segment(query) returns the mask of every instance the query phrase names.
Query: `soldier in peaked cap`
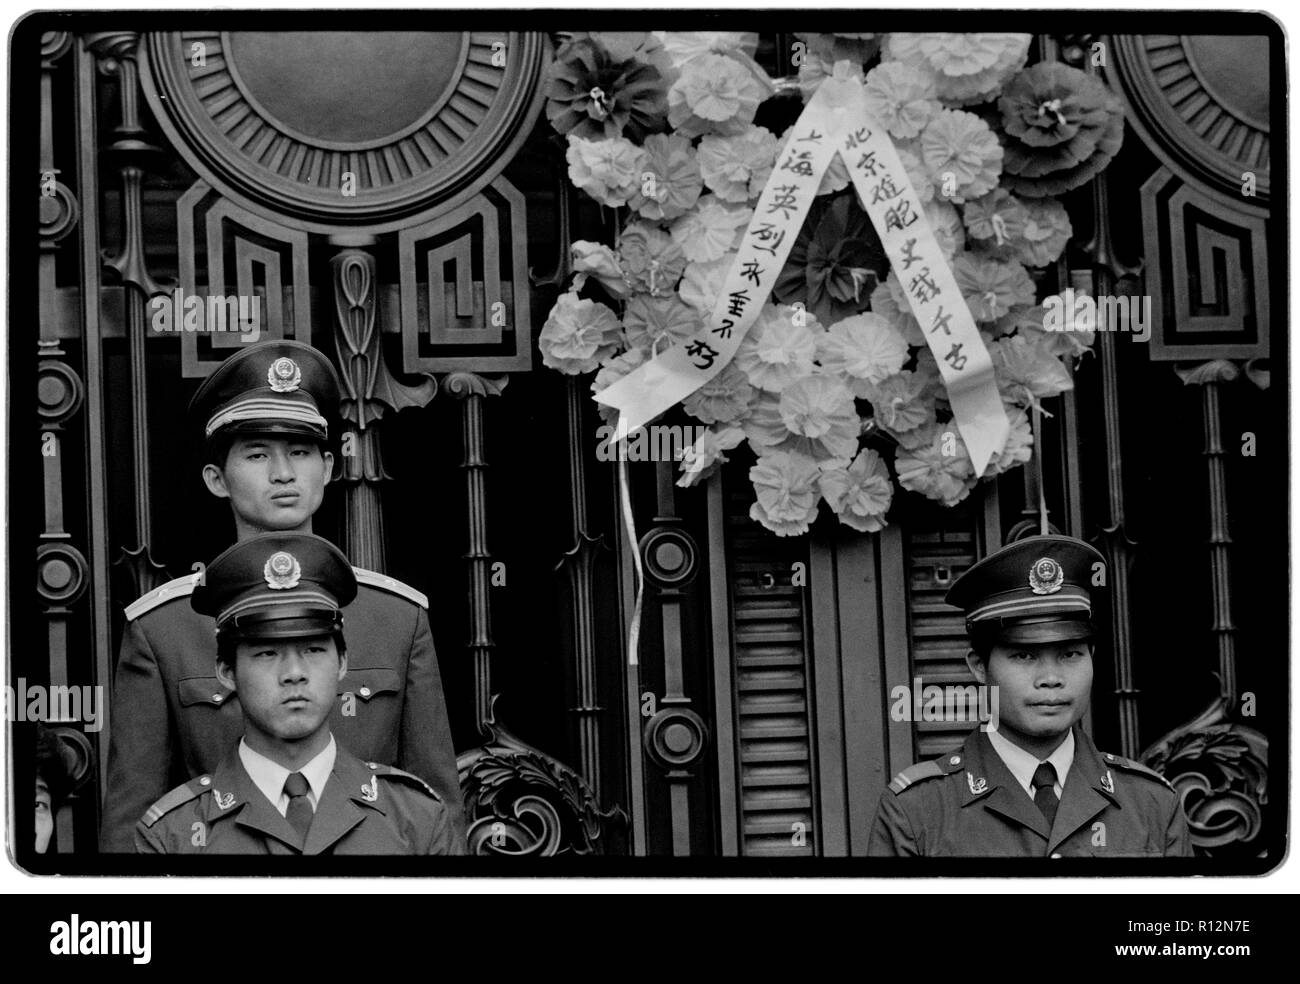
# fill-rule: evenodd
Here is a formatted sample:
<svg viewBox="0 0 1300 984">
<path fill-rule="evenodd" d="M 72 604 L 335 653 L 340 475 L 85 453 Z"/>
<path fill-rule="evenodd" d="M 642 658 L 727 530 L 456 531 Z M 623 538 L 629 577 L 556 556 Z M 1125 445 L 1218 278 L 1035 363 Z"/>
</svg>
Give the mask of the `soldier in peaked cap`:
<svg viewBox="0 0 1300 984">
<path fill-rule="evenodd" d="M 135 847 L 141 853 L 196 854 L 461 854 L 465 849 L 439 796 L 417 776 L 373 762 L 362 762 L 335 741 L 329 721 L 338 685 L 348 673 L 343 609 L 357 594 L 357 580 L 346 558 L 328 542 L 314 535 L 266 533 L 248 538 L 219 555 L 191 594 L 193 610 L 215 619 L 217 633 L 216 675 L 222 687 L 238 695 L 245 733 L 212 770 L 173 790 L 154 803 L 135 826 Z"/>
<path fill-rule="evenodd" d="M 1104 558 L 1089 545 L 1069 537 L 1044 535 L 1018 540 L 971 567 L 952 586 L 945 600 L 964 610 L 971 647 L 966 660 L 979 684 L 997 688 L 997 719 L 972 731 L 959 752 L 903 769 L 882 794 L 869 843 L 869 854 L 876 856 L 931 856 L 1124 857 L 1191 856 L 1190 836 L 1179 796 L 1160 774 L 1122 756 L 1099 752 L 1077 724 L 1087 709 L 1092 681 L 1092 595 L 1094 570 L 1104 570 Z"/>
<path fill-rule="evenodd" d="M 212 616 L 195 611 L 188 602 L 199 574 L 172 580 L 128 606 L 113 695 L 115 728 L 111 732 L 100 846 L 105 852 L 131 852 L 134 825 L 146 808 L 177 783 L 213 771 L 244 730 L 239 700 L 214 674 L 217 642 Z M 190 417 L 208 455 L 202 475 L 210 493 L 230 501 L 239 541 L 267 532 L 311 532 L 312 516 L 321 503 L 332 465 L 326 416 L 338 404 L 340 388 L 333 366 L 317 349 L 295 341 L 269 341 L 249 346 L 226 360 L 199 388 L 190 406 Z M 332 711 L 331 730 L 341 745 L 363 760 L 392 763 L 428 781 L 442 799 L 458 837 L 465 833 L 456 759 L 423 595 L 394 578 L 353 567 L 359 589 L 345 612 L 354 645 Z"/>
</svg>

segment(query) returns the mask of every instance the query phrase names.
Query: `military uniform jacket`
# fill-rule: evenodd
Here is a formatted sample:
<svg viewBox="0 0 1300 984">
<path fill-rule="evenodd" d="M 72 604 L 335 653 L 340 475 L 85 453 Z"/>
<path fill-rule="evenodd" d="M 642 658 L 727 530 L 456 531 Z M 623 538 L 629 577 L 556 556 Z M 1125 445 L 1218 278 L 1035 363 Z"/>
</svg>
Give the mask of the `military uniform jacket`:
<svg viewBox="0 0 1300 984">
<path fill-rule="evenodd" d="M 323 790 L 305 841 L 252 781 L 239 758 L 237 743 L 211 774 L 202 775 L 164 795 L 135 826 L 134 843 L 138 853 L 233 855 L 260 854 L 347 855 L 433 855 L 466 853 L 464 838 L 452 830 L 449 813 L 433 790 L 413 775 L 370 762 L 364 763 L 338 746 L 335 763 Z"/>
<path fill-rule="evenodd" d="M 243 735 L 243 724 L 237 697 L 221 685 L 215 675 L 216 644 L 214 620 L 191 609 L 192 578 L 184 577 L 163 586 L 127 608 L 128 618 L 115 677 L 105 807 L 100 842 L 102 852 L 131 853 L 134 827 L 149 806 L 170 789 L 198 775 L 213 772 L 227 750 Z M 418 593 L 394 579 L 355 568 L 360 583 L 357 598 L 343 610 L 348 668 L 329 722 L 339 745 L 366 761 L 391 763 L 424 779 L 437 792 L 458 835 L 464 837 L 463 809 L 456 761 L 429 624 Z"/>
<path fill-rule="evenodd" d="M 1052 827 L 997 754 L 985 734 L 976 728 L 958 753 L 915 765 L 900 773 L 882 794 L 867 851 L 871 856 L 1122 857 L 1192 856 L 1190 837 L 1178 794 L 1158 773 L 1120 756 L 1100 753 L 1085 734 L 1075 728 L 1075 757 L 1068 772 Z"/>
</svg>

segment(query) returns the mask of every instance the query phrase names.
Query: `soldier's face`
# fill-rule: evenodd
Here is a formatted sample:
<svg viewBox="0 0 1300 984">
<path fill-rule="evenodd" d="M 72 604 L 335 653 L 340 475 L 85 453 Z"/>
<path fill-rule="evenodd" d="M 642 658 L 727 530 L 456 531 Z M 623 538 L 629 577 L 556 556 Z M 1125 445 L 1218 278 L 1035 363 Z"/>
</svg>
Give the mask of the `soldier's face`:
<svg viewBox="0 0 1300 984">
<path fill-rule="evenodd" d="M 240 538 L 262 532 L 309 532 L 312 515 L 320 506 L 333 462 L 332 453 L 325 452 L 312 440 L 258 435 L 252 435 L 235 441 L 228 454 L 224 469 L 206 464 L 203 473 L 205 482 L 213 495 L 230 500 Z"/>
<path fill-rule="evenodd" d="M 986 664 L 972 658 L 970 666 L 980 683 L 998 687 L 999 726 L 1013 741 L 1017 734 L 1031 740 L 1041 740 L 1063 735 L 1087 711 L 1093 676 L 1091 643 L 1071 640 L 1063 642 L 993 646 Z"/>
<path fill-rule="evenodd" d="M 333 637 L 323 636 L 297 639 L 258 640 L 238 643 L 233 668 L 225 663 L 217 663 L 217 674 L 223 684 L 237 693 L 245 722 L 246 736 L 257 750 L 268 742 L 280 744 L 308 741 L 325 730 L 337 693 L 337 685 L 346 673 L 346 655 L 340 656 Z"/>
</svg>

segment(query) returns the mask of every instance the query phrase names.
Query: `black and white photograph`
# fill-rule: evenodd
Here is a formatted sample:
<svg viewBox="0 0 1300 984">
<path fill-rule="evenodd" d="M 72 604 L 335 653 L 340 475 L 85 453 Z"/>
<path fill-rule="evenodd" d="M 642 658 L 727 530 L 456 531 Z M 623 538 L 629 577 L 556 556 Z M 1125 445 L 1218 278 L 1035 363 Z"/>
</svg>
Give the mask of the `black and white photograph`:
<svg viewBox="0 0 1300 984">
<path fill-rule="evenodd" d="M 788 9 L 86 10 L 27 13 L 8 34 L 6 861 L 22 885 L 111 877 L 150 893 L 164 874 L 197 886 L 228 877 L 403 878 L 453 891 L 457 879 L 552 879 L 881 879 L 885 894 L 931 877 L 1129 880 L 1275 876 L 1288 853 L 1291 654 L 1286 33 L 1267 12 Z M 91 922 L 51 930 L 50 953 L 84 953 Z"/>
</svg>

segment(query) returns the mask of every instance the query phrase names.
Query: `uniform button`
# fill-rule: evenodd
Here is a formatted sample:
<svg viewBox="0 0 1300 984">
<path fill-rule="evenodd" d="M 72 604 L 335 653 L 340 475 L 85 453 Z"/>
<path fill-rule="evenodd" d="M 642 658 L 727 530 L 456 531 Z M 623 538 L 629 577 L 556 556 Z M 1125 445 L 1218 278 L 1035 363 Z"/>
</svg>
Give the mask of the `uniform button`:
<svg viewBox="0 0 1300 984">
<path fill-rule="evenodd" d="M 1057 859 L 1062 858 L 1062 854 L 1058 853 L 1054 853 L 1049 856 L 1053 859 Z"/>
<path fill-rule="evenodd" d="M 366 767 L 372 770 L 377 770 L 377 764 L 374 762 L 367 762 Z"/>
<path fill-rule="evenodd" d="M 212 696 L 212 700 L 219 703 L 222 698 L 220 693 L 214 693 Z"/>
<path fill-rule="evenodd" d="M 952 765 L 959 765 L 961 760 L 960 756 L 955 755 L 950 758 L 949 762 Z"/>
<path fill-rule="evenodd" d="M 1109 753 L 1108 752 L 1105 756 L 1108 761 L 1114 761 L 1115 757 L 1113 754 Z"/>
<path fill-rule="evenodd" d="M 369 697 L 371 692 L 369 687 L 364 686 L 359 689 L 359 694 L 363 697 Z"/>
<path fill-rule="evenodd" d="M 208 776 L 202 776 L 199 781 L 201 785 L 206 786 L 211 785 L 211 778 Z"/>
</svg>

